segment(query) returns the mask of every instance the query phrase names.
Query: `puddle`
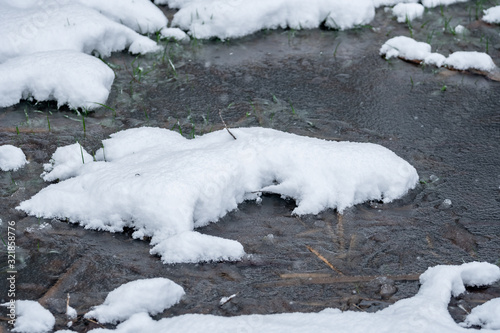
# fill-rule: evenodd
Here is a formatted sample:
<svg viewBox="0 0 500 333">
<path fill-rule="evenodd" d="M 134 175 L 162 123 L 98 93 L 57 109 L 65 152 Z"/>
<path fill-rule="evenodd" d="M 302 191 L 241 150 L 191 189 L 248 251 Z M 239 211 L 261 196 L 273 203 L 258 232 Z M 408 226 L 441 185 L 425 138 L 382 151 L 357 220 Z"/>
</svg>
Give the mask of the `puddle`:
<svg viewBox="0 0 500 333">
<path fill-rule="evenodd" d="M 0 213 L 2 234 L 6 235 L 6 221 L 16 221 L 18 265 L 18 299 L 37 299 L 57 316 L 57 329 L 64 328 L 67 292 L 79 316 L 73 328 L 83 332 L 96 326 L 80 317 L 91 307 L 102 302 L 109 291 L 130 280 L 164 276 L 186 288 L 186 299 L 160 316 L 199 313 L 226 315 L 320 310 L 327 307 L 373 312 L 418 292 L 418 275 L 430 266 L 480 260 L 494 263 L 500 261 L 500 120 L 499 116 L 500 84 L 479 75 L 418 66 L 395 59 L 384 61 L 377 52 L 388 38 L 409 33 L 408 25 L 398 23 L 387 13 L 379 9 L 372 26 L 349 31 L 263 31 L 254 35 L 223 43 L 219 41 L 195 41 L 185 44 L 168 43 L 165 53 L 139 58 L 119 53 L 106 60 L 113 65 L 117 76 L 107 106 L 83 117 L 68 109 L 57 110 L 54 103 L 23 103 L 0 110 L 0 144 L 13 144 L 23 149 L 31 163 L 17 172 L 0 172 Z M 334 210 L 300 218 L 291 215 L 295 202 L 266 195 L 261 205 L 245 203 L 217 223 L 203 228 L 200 232 L 240 241 L 250 255 L 240 262 L 166 265 L 149 254 L 149 243 L 131 239 L 129 233 L 115 234 L 91 231 L 56 220 L 48 221 L 26 216 L 13 208 L 46 186 L 38 175 L 57 147 L 79 141 L 89 153 L 99 149 L 101 141 L 116 131 L 139 126 L 156 126 L 173 129 L 190 138 L 222 127 L 219 110 L 228 126 L 260 126 L 327 139 L 372 142 L 385 146 L 417 167 L 422 184 L 402 199 L 390 204 L 372 202 L 351 207 L 340 217 Z M 412 22 L 414 37 L 421 42 L 430 37 L 434 51 L 480 50 L 487 47 L 496 64 L 500 64 L 498 27 L 475 20 L 475 3 L 427 10 L 425 19 Z M 500 295 L 500 284 L 481 290 L 472 290 L 449 305 L 455 320 L 463 320 L 465 313 L 459 306 L 469 308 Z M 463 37 L 443 30 L 446 17 L 449 26 L 464 25 L 471 33 Z M 221 297 L 238 294 L 220 307 Z M 6 291 L 6 279 L 1 279 L 0 286 Z M 2 264 L 7 262 L 5 252 L 0 257 Z"/>
</svg>

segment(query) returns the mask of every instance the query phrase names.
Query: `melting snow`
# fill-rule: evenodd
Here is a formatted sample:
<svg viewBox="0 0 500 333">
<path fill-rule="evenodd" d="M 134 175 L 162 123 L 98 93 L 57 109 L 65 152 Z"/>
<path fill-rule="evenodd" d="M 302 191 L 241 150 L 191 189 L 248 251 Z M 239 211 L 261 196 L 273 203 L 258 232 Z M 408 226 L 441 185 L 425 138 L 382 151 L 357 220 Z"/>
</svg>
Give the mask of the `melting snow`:
<svg viewBox="0 0 500 333">
<path fill-rule="evenodd" d="M 87 228 L 111 231 L 122 231 L 124 227 L 134 228 L 134 238 L 151 237 L 152 253 L 160 255 L 165 263 L 239 259 L 244 255 L 243 247 L 235 241 L 201 234 L 192 230 L 218 220 L 245 200 L 258 200 L 260 192 L 276 193 L 296 200 L 295 214 L 316 214 L 328 208 L 336 209 L 342 212 L 345 208 L 369 200 L 381 200 L 389 202 L 402 196 L 417 184 L 418 174 L 412 166 L 384 147 L 368 143 L 334 142 L 300 136 L 262 128 L 244 128 L 231 130 L 238 139 L 234 140 L 224 129 L 190 140 L 173 131 L 156 128 L 138 128 L 119 132 L 103 142 L 104 148 L 96 152 L 96 163 L 84 152 L 85 163 L 82 162 L 82 150 L 77 146 L 59 148 L 52 158 L 53 168 L 46 166 L 43 176 L 45 180 L 65 180 L 49 186 L 17 207 L 29 214 L 47 218 L 66 218 Z"/>
<path fill-rule="evenodd" d="M 483 21 L 490 23 L 500 23 L 500 6 L 494 6 L 496 7 L 492 7 L 484 11 L 484 15 L 482 18 Z"/>
<path fill-rule="evenodd" d="M 318 332 L 360 333 L 373 332 L 438 333 L 466 333 L 471 331 L 456 324 L 450 315 L 447 308 L 452 295 L 457 296 L 465 291 L 464 285 L 473 286 L 481 286 L 490 284 L 500 279 L 500 268 L 488 263 L 473 262 L 456 266 L 438 266 L 430 268 L 420 277 L 421 287 L 418 293 L 413 297 L 401 300 L 377 313 L 355 312 L 349 311 L 345 312 L 335 309 L 326 309 L 318 313 L 293 313 L 262 315 L 249 315 L 230 317 L 223 317 L 211 315 L 189 314 L 155 321 L 144 312 L 133 315 L 126 321 L 117 326 L 116 330 L 104 329 L 97 329 L 90 331 L 94 333 L 117 332 L 161 332 L 235 332 L 244 331 L 267 332 Z M 479 319 L 483 321 L 492 317 L 490 313 L 481 313 Z M 495 332 L 488 330 L 482 330 L 481 332 Z"/>
</svg>

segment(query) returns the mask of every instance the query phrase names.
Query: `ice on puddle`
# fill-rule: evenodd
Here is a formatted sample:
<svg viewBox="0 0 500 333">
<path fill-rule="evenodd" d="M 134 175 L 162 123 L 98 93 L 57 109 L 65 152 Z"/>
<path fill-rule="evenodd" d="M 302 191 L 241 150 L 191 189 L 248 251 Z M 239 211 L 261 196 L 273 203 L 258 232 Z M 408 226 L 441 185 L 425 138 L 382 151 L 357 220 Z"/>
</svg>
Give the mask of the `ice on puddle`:
<svg viewBox="0 0 500 333">
<path fill-rule="evenodd" d="M 458 325 L 448 312 L 448 305 L 452 296 L 457 296 L 465 291 L 465 286 L 483 286 L 491 284 L 500 279 L 500 268 L 494 264 L 473 262 L 455 266 L 441 265 L 430 268 L 420 276 L 421 287 L 417 294 L 410 298 L 400 300 L 386 308 L 374 313 L 346 311 L 342 312 L 337 309 L 326 309 L 317 313 L 289 313 L 262 315 L 248 315 L 225 317 L 212 315 L 190 314 L 154 320 L 144 312 L 135 314 L 114 329 L 93 329 L 91 333 L 104 333 L 113 332 L 118 333 L 133 332 L 138 333 L 155 332 L 162 333 L 191 332 L 236 332 L 249 329 L 261 332 L 308 332 L 325 333 L 334 331 L 341 333 L 390 332 L 421 333 L 466 333 L 471 331 Z M 482 324 L 491 321 L 498 323 L 499 316 L 493 316 L 499 308 L 497 301 L 491 305 L 490 302 L 484 304 L 482 310 L 476 310 Z M 222 298 L 221 303 L 229 298 Z M 480 332 L 494 332 L 484 330 Z"/>
<path fill-rule="evenodd" d="M 28 162 L 24 153 L 20 148 L 10 145 L 0 145 L 0 170 L 5 171 L 16 171 L 24 166 Z"/>
<path fill-rule="evenodd" d="M 418 178 L 416 169 L 385 147 L 369 143 L 335 142 L 300 136 L 263 128 L 243 128 L 230 130 L 237 136 L 235 141 L 224 129 L 189 140 L 172 131 L 156 128 L 136 128 L 116 133 L 102 143 L 104 148 L 96 153 L 96 163 L 84 152 L 84 164 L 79 144 L 58 148 L 42 177 L 47 180 L 71 178 L 49 186 L 30 199 L 21 203 L 17 208 L 35 216 L 65 218 L 86 228 L 115 232 L 127 227 L 134 228 L 133 238 L 151 237 L 151 253 L 159 255 L 165 263 L 208 261 L 213 260 L 237 260 L 244 255 L 243 246 L 238 242 L 197 233 L 193 229 L 215 222 L 245 200 L 259 198 L 259 192 L 274 193 L 295 199 L 297 204 L 293 214 L 316 214 L 328 208 L 336 209 L 341 212 L 348 207 L 369 200 L 391 201 L 401 197 L 416 185 Z"/>
</svg>

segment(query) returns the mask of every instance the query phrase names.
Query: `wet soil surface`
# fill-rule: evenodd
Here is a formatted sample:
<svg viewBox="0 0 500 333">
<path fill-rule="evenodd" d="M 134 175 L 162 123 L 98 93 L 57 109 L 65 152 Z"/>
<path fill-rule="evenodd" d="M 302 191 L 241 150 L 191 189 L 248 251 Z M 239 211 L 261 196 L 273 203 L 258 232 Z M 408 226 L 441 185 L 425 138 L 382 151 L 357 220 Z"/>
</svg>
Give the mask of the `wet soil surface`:
<svg viewBox="0 0 500 333">
<path fill-rule="evenodd" d="M 186 298 L 156 318 L 192 313 L 202 313 L 229 316 L 254 313 L 309 312 L 329 307 L 373 312 L 418 292 L 418 276 L 430 266 L 441 264 L 458 264 L 476 260 L 500 263 L 500 84 L 481 75 L 420 66 L 397 59 L 386 61 L 377 54 L 381 45 L 391 37 L 410 34 L 410 28 L 379 9 L 372 25 L 344 32 L 324 30 L 296 31 L 291 30 L 263 31 L 241 39 L 226 41 L 193 41 L 187 44 L 166 43 L 165 53 L 141 57 L 119 54 L 107 59 L 117 75 L 107 107 L 83 116 L 51 103 L 24 102 L 13 107 L 0 109 L 0 144 L 12 144 L 22 148 L 31 163 L 16 172 L 0 172 L 0 214 L 2 235 L 6 235 L 7 221 L 15 221 L 17 233 L 17 299 L 37 300 L 57 316 L 56 329 L 64 328 L 67 294 L 79 315 L 72 328 L 81 332 L 100 326 L 81 318 L 93 305 L 99 305 L 110 291 L 124 283 L 141 278 L 168 277 L 185 288 Z M 219 109 L 229 127 L 260 126 L 326 139 L 371 142 L 383 145 L 410 162 L 419 172 L 421 183 L 405 197 L 390 204 L 370 202 L 347 209 L 342 216 L 331 210 L 312 216 L 292 216 L 295 202 L 265 195 L 260 205 L 248 201 L 219 221 L 199 230 L 204 233 L 240 241 L 249 255 L 239 262 L 166 265 L 150 254 L 148 242 L 132 239 L 129 232 L 115 234 L 87 230 L 58 220 L 36 219 L 14 209 L 17 205 L 47 186 L 39 176 L 56 147 L 79 141 L 90 153 L 100 148 L 100 142 L 116 131 L 139 126 L 155 126 L 181 131 L 184 136 L 191 137 L 222 128 Z M 436 51 L 446 54 L 459 50 L 487 51 L 498 66 L 500 62 L 500 39 L 497 27 L 475 20 L 476 3 L 427 10 L 424 19 L 413 21 L 411 32 L 418 41 L 430 41 Z M 463 321 L 466 311 L 500 294 L 500 283 L 484 289 L 472 289 L 450 303 L 450 312 L 456 321 Z M 4 250 L 0 256 L 4 278 L 0 279 L 0 289 L 6 291 L 7 256 Z M 460 36 L 442 28 L 463 24 L 470 31 Z M 235 294 L 234 298 L 220 306 L 220 298 Z M 2 292 L 1 301 L 7 301 L 7 294 Z"/>
</svg>

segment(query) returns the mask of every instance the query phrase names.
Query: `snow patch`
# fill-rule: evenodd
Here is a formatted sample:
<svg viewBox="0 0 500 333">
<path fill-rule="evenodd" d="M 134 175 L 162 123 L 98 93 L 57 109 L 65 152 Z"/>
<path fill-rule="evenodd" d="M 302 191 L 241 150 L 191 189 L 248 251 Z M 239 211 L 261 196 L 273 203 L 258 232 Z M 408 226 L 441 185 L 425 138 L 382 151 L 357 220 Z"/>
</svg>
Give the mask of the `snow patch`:
<svg viewBox="0 0 500 333">
<path fill-rule="evenodd" d="M 472 51 L 468 52 L 464 51 L 459 51 L 451 54 L 445 61 L 444 65 L 459 70 L 475 69 L 477 70 L 489 72 L 496 68 L 496 66 L 491 58 L 488 54 L 480 52 Z"/>
<path fill-rule="evenodd" d="M 392 8 L 392 13 L 397 17 L 397 21 L 401 23 L 414 20 L 414 19 L 422 17 L 425 8 L 421 4 L 415 3 L 400 3 Z"/>
<path fill-rule="evenodd" d="M 0 170 L 5 171 L 16 171 L 24 166 L 28 162 L 24 153 L 20 148 L 10 145 L 0 145 Z"/>
<path fill-rule="evenodd" d="M 85 151 L 85 150 L 78 142 L 74 144 L 62 147 L 58 147 L 52 157 L 49 163 L 43 165 L 44 171 L 41 176 L 46 181 L 63 180 L 77 175 L 82 164 L 93 162 L 93 157 Z"/>
<path fill-rule="evenodd" d="M 472 309 L 471 313 L 467 316 L 463 326 L 468 327 L 475 325 L 476 326 L 480 326 L 484 329 L 496 330 L 500 330 L 500 298 L 496 298 L 488 301 Z"/>
<path fill-rule="evenodd" d="M 16 313 L 17 317 L 12 332 L 27 333 L 45 333 L 51 331 L 55 324 L 55 319 L 53 315 L 36 301 L 24 300 L 17 300 L 15 303 Z M 1 305 L 6 306 L 9 304 L 7 303 Z"/>
<path fill-rule="evenodd" d="M 138 313 L 147 313 L 155 315 L 178 303 L 185 293 L 182 287 L 165 278 L 153 278 L 151 279 L 145 279 L 137 280 L 124 284 L 110 292 L 106 298 L 103 304 L 96 307 L 85 315 L 85 318 L 93 318 L 102 323 L 116 323 L 125 320 Z"/>
<path fill-rule="evenodd" d="M 416 60 L 421 61 L 425 59 L 431 52 L 431 47 L 429 44 L 422 42 L 418 42 L 413 39 L 409 37 L 403 36 L 398 36 L 390 39 L 385 43 L 383 45 L 380 50 L 380 55 L 385 55 L 386 59 L 389 59 L 395 57 L 400 57 L 409 60 Z"/>
<path fill-rule="evenodd" d="M 488 23 L 500 23 L 500 6 L 495 6 L 483 11 L 484 12 L 484 16 L 482 18 L 482 20 Z"/>
<path fill-rule="evenodd" d="M 446 6 L 451 5 L 457 3 L 467 2 L 469 0 L 422 0 L 421 3 L 426 7 L 431 8 L 439 6 Z"/>
<path fill-rule="evenodd" d="M 449 313 L 447 307 L 452 295 L 456 296 L 465 291 L 465 285 L 477 286 L 488 285 L 500 279 L 500 268 L 488 263 L 471 262 L 457 266 L 438 266 L 430 268 L 421 276 L 421 287 L 418 293 L 413 297 L 401 300 L 390 306 L 375 313 L 357 312 L 350 311 L 342 312 L 337 309 L 326 309 L 317 313 L 289 313 L 265 315 L 248 315 L 229 317 L 225 317 L 210 315 L 190 314 L 167 318 L 156 321 L 145 313 L 137 313 L 124 322 L 117 326 L 115 330 L 105 329 L 94 329 L 92 333 L 121 332 L 193 332 L 237 332 L 247 330 L 262 332 L 317 332 L 364 333 L 368 332 L 443 333 L 466 333 L 471 331 L 456 324 Z M 488 308 L 492 310 L 491 304 Z"/>
<path fill-rule="evenodd" d="M 71 108 L 83 107 L 89 109 L 97 108 L 99 103 L 105 103 L 109 94 L 114 78 L 114 72 L 100 60 L 92 56 L 69 50 L 52 51 L 35 53 L 10 59 L 0 65 L 0 107 L 5 107 L 16 104 L 22 99 L 34 98 L 38 101 L 57 100 L 59 106 L 66 104 Z"/>
<path fill-rule="evenodd" d="M 224 129 L 189 140 L 172 131 L 156 128 L 136 128 L 113 134 L 110 139 L 103 141 L 103 148 L 96 153 L 96 162 L 82 163 L 78 147 L 62 148 L 60 156 L 53 156 L 54 168 L 43 176 L 47 179 L 74 177 L 49 186 L 30 199 L 21 203 L 17 208 L 29 214 L 47 218 L 66 218 L 87 228 L 115 232 L 127 227 L 134 228 L 133 238 L 151 237 L 152 253 L 160 255 L 166 263 L 240 259 L 244 252 L 240 244 L 232 241 L 194 233 L 193 229 L 218 220 L 245 200 L 259 198 L 259 191 L 279 194 L 296 200 L 295 214 L 316 214 L 328 208 L 336 209 L 341 212 L 348 207 L 369 200 L 381 200 L 388 202 L 399 198 L 416 185 L 418 178 L 416 169 L 385 147 L 368 143 L 335 142 L 300 136 L 262 128 L 243 128 L 231 130 L 238 139 L 233 139 Z"/>
<path fill-rule="evenodd" d="M 185 32 L 178 28 L 166 28 L 166 27 L 162 29 L 160 33 L 162 38 L 174 39 L 178 41 L 189 41 L 190 39 L 188 35 Z"/>
</svg>

